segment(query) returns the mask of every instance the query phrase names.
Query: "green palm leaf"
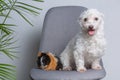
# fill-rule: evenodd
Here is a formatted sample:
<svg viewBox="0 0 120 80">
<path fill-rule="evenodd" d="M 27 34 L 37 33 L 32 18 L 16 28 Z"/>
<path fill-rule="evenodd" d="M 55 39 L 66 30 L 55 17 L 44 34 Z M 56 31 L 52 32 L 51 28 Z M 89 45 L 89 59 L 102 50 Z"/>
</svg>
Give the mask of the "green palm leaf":
<svg viewBox="0 0 120 80">
<path fill-rule="evenodd" d="M 14 70 L 16 67 L 12 65 L 8 64 L 4 64 L 0 63 L 0 80 L 16 80 L 16 71 Z"/>
<path fill-rule="evenodd" d="M 17 57 L 14 55 L 13 55 L 15 52 L 14 49 L 17 48 L 12 45 L 17 41 L 13 41 L 14 38 L 10 36 L 12 35 L 7 36 L 9 35 L 4 35 L 0 36 L 0 51 L 1 53 L 6 55 L 7 56 L 11 59 L 13 60 L 13 59 Z M 14 53 L 13 53 L 13 52 L 14 52 Z"/>
<path fill-rule="evenodd" d="M 22 13 L 26 13 L 25 12 L 29 14 L 32 13 L 34 15 L 39 15 L 40 12 L 38 12 L 42 10 L 42 9 L 26 3 L 20 2 L 16 0 L 0 0 L 0 19 L 2 16 L 2 19 L 0 21 L 2 21 L 2 23 L 0 23 L 0 54 L 4 54 L 5 55 L 11 59 L 12 59 L 12 60 L 16 58 L 15 53 L 16 53 L 15 48 L 18 48 L 14 46 L 14 45 L 16 41 L 14 41 L 14 37 L 11 36 L 14 31 L 14 30 L 10 28 L 17 25 L 11 24 L 13 23 L 9 24 L 5 21 L 9 20 L 7 19 L 12 17 L 10 15 L 11 11 L 14 11 L 19 15 L 28 23 L 32 26 L 34 25 L 29 21 L 29 19 Z M 0 80 L 16 80 L 16 71 L 15 69 L 16 67 L 12 65 L 8 64 L 4 64 L 0 63 Z M 32 1 L 43 2 L 43 0 L 42 0 L 34 0 Z"/>
<path fill-rule="evenodd" d="M 21 4 L 21 6 L 26 6 L 34 9 L 41 10 L 43 9 L 30 5 L 22 2 L 16 2 L 17 4 Z"/>
<path fill-rule="evenodd" d="M 19 5 L 15 5 L 16 8 L 20 8 L 21 9 L 29 12 L 35 14 L 33 15 L 38 15 L 39 13 L 39 12 L 27 7 Z"/>
<path fill-rule="evenodd" d="M 13 0 L 8 0 L 10 4 L 13 4 Z"/>
<path fill-rule="evenodd" d="M 3 32 L 6 33 L 8 35 L 12 33 L 14 31 L 8 27 L 11 26 L 16 26 L 13 24 L 0 24 L 0 29 L 3 34 Z"/>
<path fill-rule="evenodd" d="M 17 25 L 11 24 L 0 24 L 0 26 L 15 26 Z"/>
<path fill-rule="evenodd" d="M 2 14 L 4 13 L 0 14 L 0 17 L 6 17 L 6 14 Z M 8 18 L 11 18 L 9 15 Z"/>
<path fill-rule="evenodd" d="M 44 2 L 43 0 L 34 0 L 32 1 Z"/>
<path fill-rule="evenodd" d="M 15 9 L 14 9 L 22 18 L 32 26 L 34 25 L 22 14 L 19 10 Z"/>
</svg>

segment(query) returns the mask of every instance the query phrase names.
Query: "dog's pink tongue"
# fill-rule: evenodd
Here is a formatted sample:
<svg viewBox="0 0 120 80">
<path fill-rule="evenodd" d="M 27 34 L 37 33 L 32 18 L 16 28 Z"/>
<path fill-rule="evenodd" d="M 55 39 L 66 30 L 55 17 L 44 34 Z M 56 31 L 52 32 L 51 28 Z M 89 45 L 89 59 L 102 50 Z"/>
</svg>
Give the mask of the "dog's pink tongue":
<svg viewBox="0 0 120 80">
<path fill-rule="evenodd" d="M 95 31 L 94 30 L 90 30 L 89 32 L 88 30 L 88 34 L 92 36 L 93 34 L 94 36 Z"/>
</svg>

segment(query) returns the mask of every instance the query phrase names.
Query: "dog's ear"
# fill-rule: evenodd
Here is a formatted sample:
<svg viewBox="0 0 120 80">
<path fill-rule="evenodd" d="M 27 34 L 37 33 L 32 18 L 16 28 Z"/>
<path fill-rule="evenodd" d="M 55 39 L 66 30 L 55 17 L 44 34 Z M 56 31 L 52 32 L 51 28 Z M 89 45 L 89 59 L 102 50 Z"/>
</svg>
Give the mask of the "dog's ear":
<svg viewBox="0 0 120 80">
<path fill-rule="evenodd" d="M 38 52 L 38 55 L 36 56 L 40 57 L 42 54 L 42 52 Z"/>
<path fill-rule="evenodd" d="M 77 24 L 78 22 L 80 26 L 82 26 L 82 22 L 81 24 L 82 20 L 82 17 L 79 17 L 77 20 Z"/>
<path fill-rule="evenodd" d="M 82 20 L 83 14 L 84 16 L 85 10 L 84 12 L 79 15 L 81 16 L 79 16 L 77 21 L 80 22 Z"/>
<path fill-rule="evenodd" d="M 84 10 L 86 11 L 83 11 L 80 15 L 77 20 L 77 21 L 81 26 L 81 21 L 82 21 L 84 14 L 88 11 Z"/>
</svg>

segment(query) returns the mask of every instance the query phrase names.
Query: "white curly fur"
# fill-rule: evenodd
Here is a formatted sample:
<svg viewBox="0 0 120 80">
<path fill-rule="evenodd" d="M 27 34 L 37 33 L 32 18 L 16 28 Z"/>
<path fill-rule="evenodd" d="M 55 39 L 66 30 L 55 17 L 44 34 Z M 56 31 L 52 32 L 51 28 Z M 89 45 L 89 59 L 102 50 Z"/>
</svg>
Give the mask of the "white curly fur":
<svg viewBox="0 0 120 80">
<path fill-rule="evenodd" d="M 104 29 L 103 25 L 104 23 L 103 18 L 103 14 L 99 12 L 95 9 L 90 9 L 86 11 L 85 11 L 80 15 L 79 20 L 78 20 L 81 27 L 81 31 L 71 40 L 69 42 L 65 49 L 61 54 L 60 56 L 63 66 L 63 70 L 70 70 L 74 67 L 73 66 L 71 66 L 75 64 L 76 68 L 76 70 L 82 72 L 86 71 L 86 67 L 88 67 L 85 65 L 90 65 L 92 69 L 97 69 L 95 70 L 102 69 L 102 66 L 100 64 L 100 60 L 101 58 L 104 54 L 105 49 L 106 41 L 104 37 L 104 33 L 103 29 Z M 92 30 L 90 33 L 89 28 L 90 26 L 94 27 L 91 29 L 95 31 L 92 32 Z M 87 18 L 86 20 L 84 19 Z"/>
</svg>

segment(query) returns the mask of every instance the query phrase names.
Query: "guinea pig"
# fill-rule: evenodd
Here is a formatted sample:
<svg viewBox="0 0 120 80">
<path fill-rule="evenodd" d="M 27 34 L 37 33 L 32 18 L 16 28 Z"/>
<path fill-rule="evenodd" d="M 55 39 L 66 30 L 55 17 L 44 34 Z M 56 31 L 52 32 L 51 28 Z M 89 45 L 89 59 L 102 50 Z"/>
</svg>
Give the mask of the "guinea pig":
<svg viewBox="0 0 120 80">
<path fill-rule="evenodd" d="M 62 70 L 63 67 L 59 58 L 59 57 L 54 56 L 53 54 L 49 52 L 44 52 L 46 53 L 42 52 L 39 52 L 37 58 L 37 62 L 38 68 L 45 70 L 48 70 L 46 71 L 51 70 Z"/>
</svg>

